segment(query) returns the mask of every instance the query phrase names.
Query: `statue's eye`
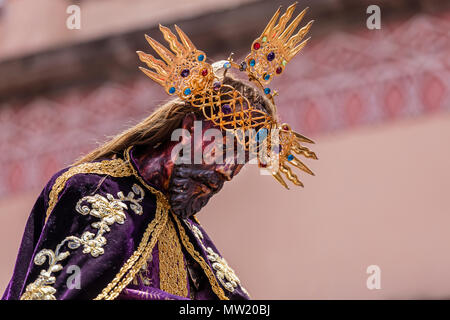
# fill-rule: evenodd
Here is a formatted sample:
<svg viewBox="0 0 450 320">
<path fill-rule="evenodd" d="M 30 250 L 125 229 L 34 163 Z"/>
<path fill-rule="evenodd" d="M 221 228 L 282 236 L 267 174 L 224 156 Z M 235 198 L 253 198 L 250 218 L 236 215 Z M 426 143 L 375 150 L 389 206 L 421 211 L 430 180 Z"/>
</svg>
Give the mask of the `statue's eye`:
<svg viewBox="0 0 450 320">
<path fill-rule="evenodd" d="M 181 71 L 180 75 L 183 77 L 187 77 L 190 73 L 189 69 L 185 69 Z"/>
</svg>

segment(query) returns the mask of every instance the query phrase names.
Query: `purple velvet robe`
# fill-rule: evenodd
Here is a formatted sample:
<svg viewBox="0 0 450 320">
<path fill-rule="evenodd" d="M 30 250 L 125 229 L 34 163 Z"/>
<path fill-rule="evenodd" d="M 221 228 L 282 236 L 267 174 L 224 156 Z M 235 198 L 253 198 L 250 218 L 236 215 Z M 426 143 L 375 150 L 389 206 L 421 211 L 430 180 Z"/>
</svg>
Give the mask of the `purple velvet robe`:
<svg viewBox="0 0 450 320">
<path fill-rule="evenodd" d="M 223 259 L 209 237 L 195 219 L 180 219 L 171 212 L 164 195 L 146 182 L 139 173 L 132 156 L 132 149 L 128 149 L 122 158 L 94 162 L 64 169 L 54 175 L 43 189 L 34 206 L 27 222 L 12 278 L 3 296 L 5 300 L 28 299 L 137 299 L 143 300 L 176 299 L 249 299 L 248 295 L 233 272 Z M 176 289 L 164 289 L 168 280 Z M 176 258 L 181 263 L 172 264 Z"/>
</svg>

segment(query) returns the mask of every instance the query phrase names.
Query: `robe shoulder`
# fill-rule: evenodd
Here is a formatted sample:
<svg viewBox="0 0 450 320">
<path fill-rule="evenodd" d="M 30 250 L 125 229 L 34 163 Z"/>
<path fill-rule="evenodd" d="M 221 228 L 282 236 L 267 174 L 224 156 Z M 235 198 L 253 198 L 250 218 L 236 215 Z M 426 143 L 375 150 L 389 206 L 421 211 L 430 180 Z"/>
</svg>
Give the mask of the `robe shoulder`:
<svg viewBox="0 0 450 320">
<path fill-rule="evenodd" d="M 148 233 L 159 227 L 156 214 L 160 196 L 157 191 L 146 188 L 133 173 L 132 169 L 124 160 L 116 159 L 87 163 L 63 169 L 52 177 L 44 188 L 29 218 L 20 249 L 13 277 L 3 298 L 20 299 L 94 299 L 108 287 L 115 288 L 111 284 L 121 273 L 124 269 L 134 269 L 133 263 L 126 265 L 127 260 L 136 253 L 144 240 L 148 241 Z"/>
</svg>

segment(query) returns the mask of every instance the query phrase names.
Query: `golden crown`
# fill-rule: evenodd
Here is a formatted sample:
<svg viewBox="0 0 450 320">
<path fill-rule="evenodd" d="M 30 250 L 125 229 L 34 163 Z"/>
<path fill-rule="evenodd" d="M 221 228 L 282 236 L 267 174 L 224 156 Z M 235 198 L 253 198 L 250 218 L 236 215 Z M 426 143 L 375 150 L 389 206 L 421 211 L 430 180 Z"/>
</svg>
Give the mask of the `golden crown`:
<svg viewBox="0 0 450 320">
<path fill-rule="evenodd" d="M 304 186 L 288 165 L 288 163 L 312 175 L 312 171 L 296 157 L 293 153 L 317 160 L 316 154 L 300 143 L 314 143 L 313 141 L 292 130 L 288 124 L 278 124 L 277 120 L 263 111 L 253 106 L 243 94 L 229 85 L 221 83 L 219 76 L 215 74 L 213 66 L 206 62 L 206 53 L 197 49 L 190 39 L 179 27 L 175 25 L 178 37 L 166 27 L 159 25 L 165 40 L 169 43 L 170 50 L 147 35 L 145 36 L 149 44 L 162 59 L 156 59 L 153 55 L 138 51 L 139 58 L 152 70 L 139 67 L 147 76 L 164 87 L 168 94 L 175 95 L 188 102 L 194 107 L 201 109 L 205 118 L 211 121 L 222 130 L 234 132 L 239 142 L 248 148 L 257 144 L 259 149 L 264 151 L 264 159 L 259 159 L 259 166 L 267 169 L 284 187 L 289 188 L 281 174 L 296 185 Z M 254 82 L 272 102 L 277 93 L 266 86 L 276 76 L 282 74 L 288 62 L 305 46 L 309 39 L 302 41 L 312 25 L 313 21 L 301 28 L 296 34 L 292 35 L 307 11 L 307 7 L 286 27 L 298 3 L 293 3 L 280 18 L 281 6 L 276 12 L 260 36 L 252 44 L 251 51 L 241 64 L 234 63 L 231 55 L 223 64 L 224 74 L 232 67 L 246 73 L 250 81 Z M 276 139 L 272 136 L 273 131 L 277 133 Z M 277 140 L 276 147 L 272 147 L 274 140 Z"/>
</svg>

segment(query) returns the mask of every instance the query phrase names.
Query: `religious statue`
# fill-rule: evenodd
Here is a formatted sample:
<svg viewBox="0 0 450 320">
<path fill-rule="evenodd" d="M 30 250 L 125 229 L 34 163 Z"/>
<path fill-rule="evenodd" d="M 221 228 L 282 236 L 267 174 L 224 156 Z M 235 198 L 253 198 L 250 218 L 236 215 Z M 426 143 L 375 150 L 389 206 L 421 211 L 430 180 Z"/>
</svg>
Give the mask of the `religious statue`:
<svg viewBox="0 0 450 320">
<path fill-rule="evenodd" d="M 288 124 L 279 124 L 274 99 L 275 93 L 267 86 L 273 78 L 282 75 L 288 63 L 305 45 L 308 40 L 302 40 L 310 28 L 312 22 L 294 32 L 305 14 L 305 9 L 287 26 L 295 9 L 295 3 L 280 17 L 280 7 L 262 33 L 251 45 L 251 51 L 242 63 L 236 63 L 231 56 L 226 60 L 208 64 L 205 52 L 199 50 L 181 29 L 175 25 L 176 35 L 168 28 L 159 26 L 169 49 L 147 35 L 147 41 L 161 59 L 139 51 L 138 56 L 150 69 L 140 68 L 146 75 L 159 84 L 174 98 L 160 107 L 140 123 L 120 134 L 54 175 L 43 189 L 34 206 L 28 220 L 12 278 L 2 299 L 43 300 L 76 299 L 132 299 L 145 300 L 176 299 L 249 299 L 249 295 L 238 277 L 222 256 L 195 216 L 223 186 L 237 175 L 245 164 L 253 161 L 288 189 L 286 179 L 296 185 L 304 186 L 291 167 L 313 174 L 297 157 L 318 158 L 304 144 L 313 141 L 293 131 Z"/>
</svg>

